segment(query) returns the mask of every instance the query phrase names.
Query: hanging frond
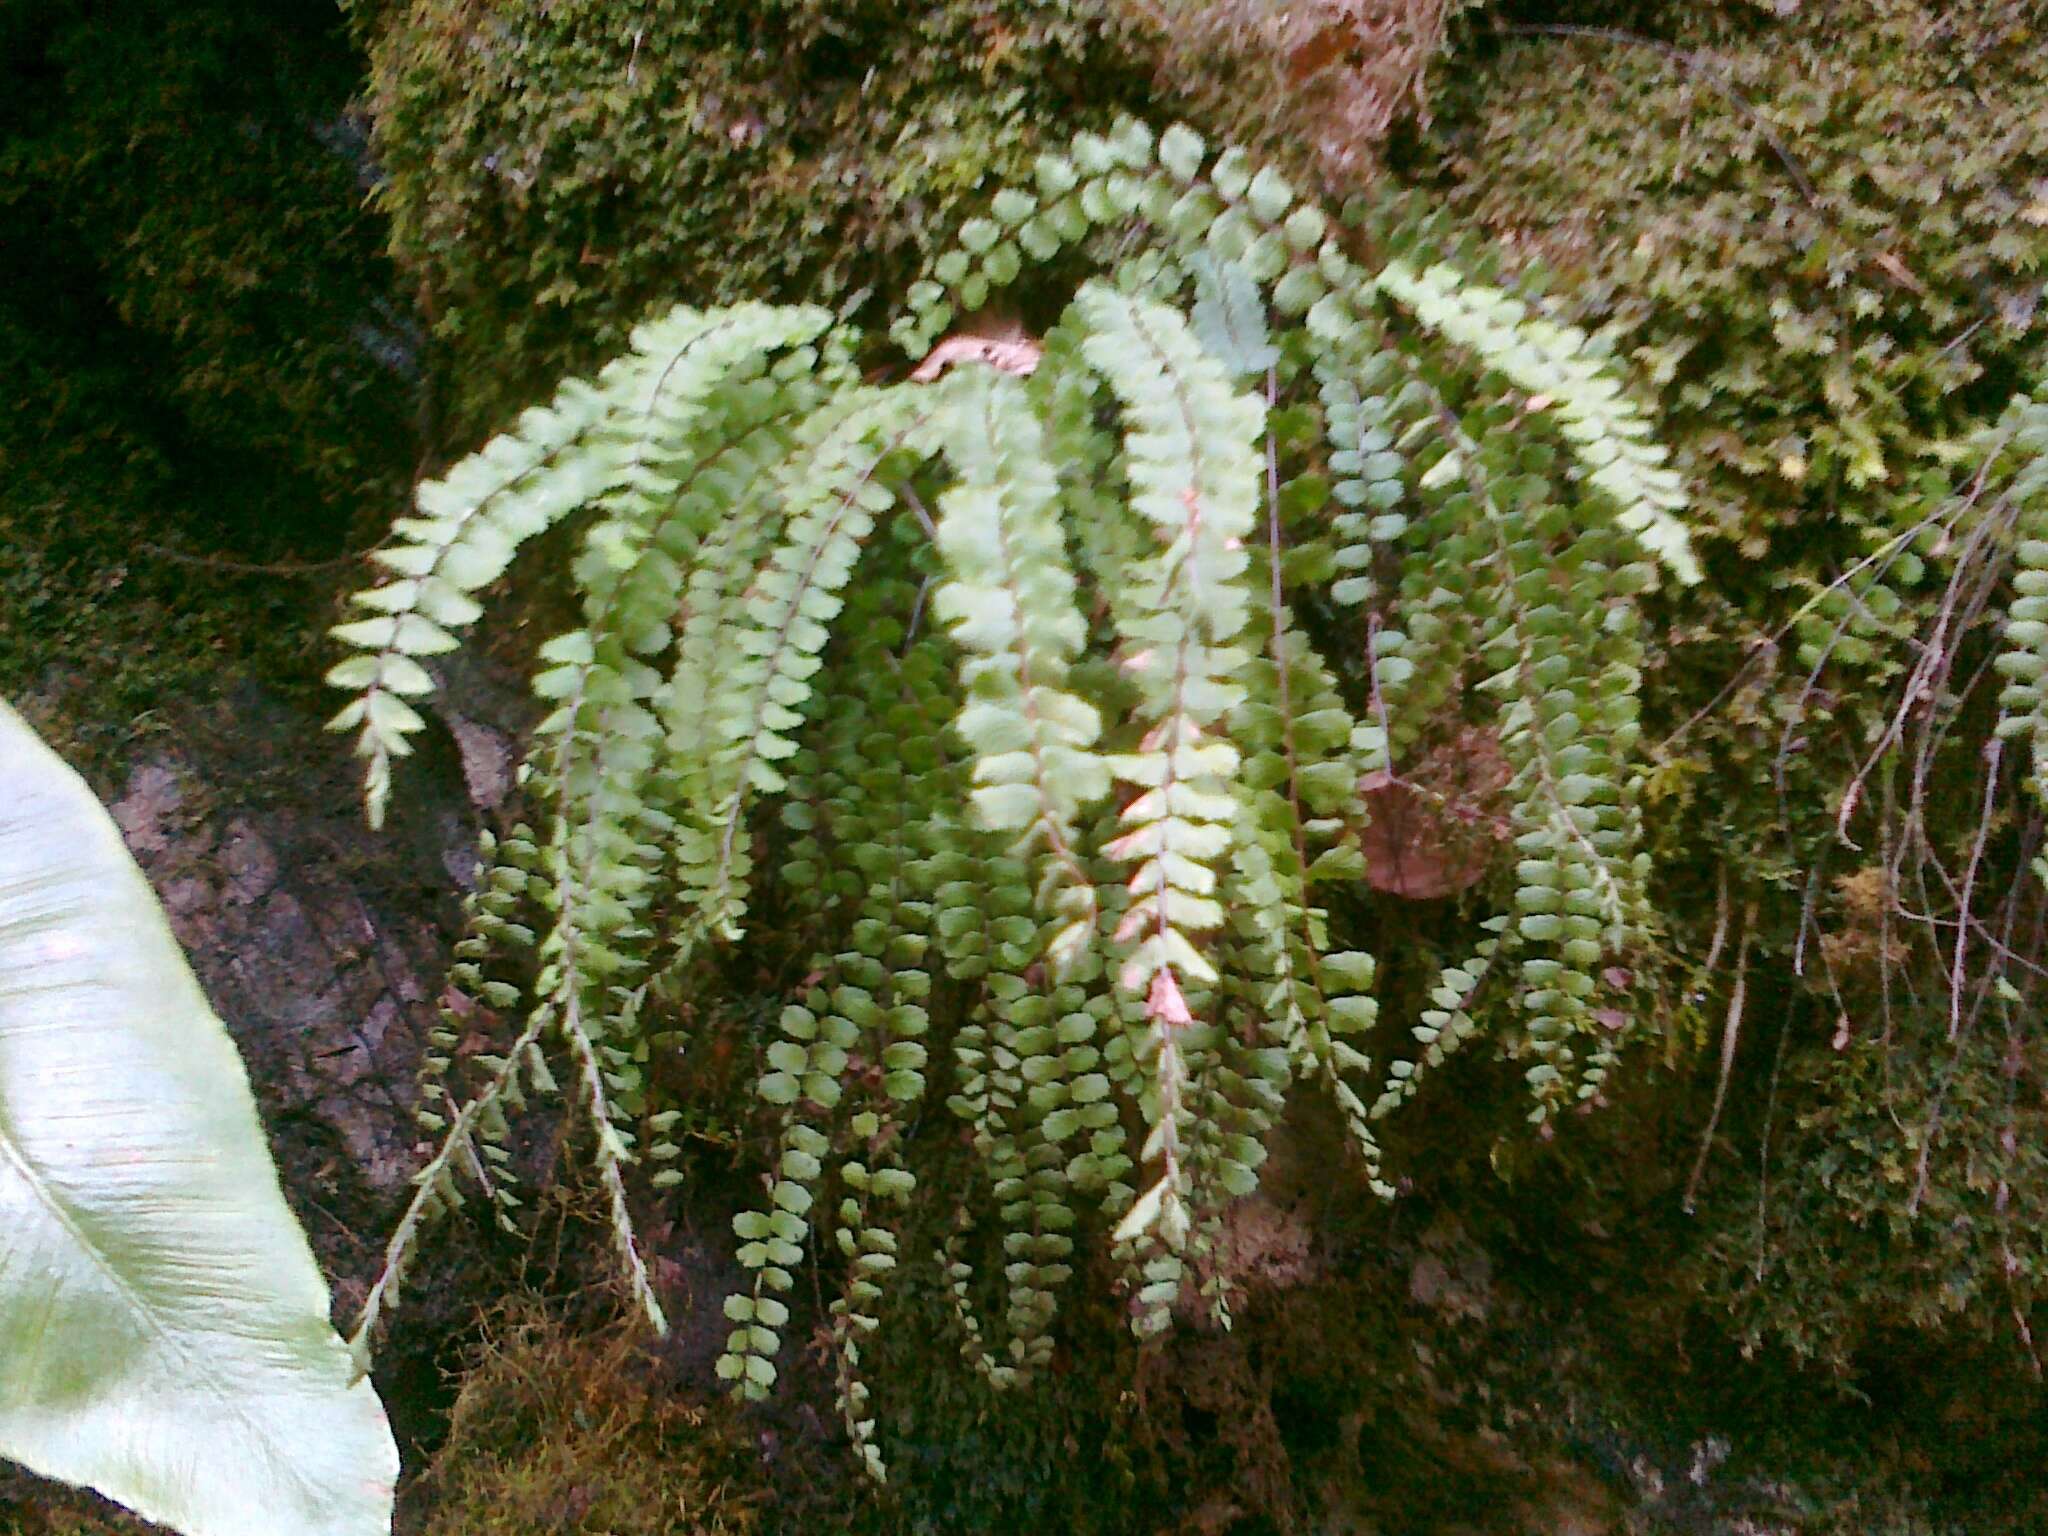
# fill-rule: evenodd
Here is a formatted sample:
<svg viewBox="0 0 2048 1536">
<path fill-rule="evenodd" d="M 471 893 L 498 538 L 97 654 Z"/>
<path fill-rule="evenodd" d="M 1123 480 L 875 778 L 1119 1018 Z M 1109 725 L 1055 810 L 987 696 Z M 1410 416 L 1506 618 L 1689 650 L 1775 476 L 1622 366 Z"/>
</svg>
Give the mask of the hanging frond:
<svg viewBox="0 0 2048 1536">
<path fill-rule="evenodd" d="M 1087 637 L 1063 545 L 1056 478 L 1046 457 L 1042 431 L 1018 381 L 981 367 L 956 374 L 944 450 L 958 477 L 941 499 L 936 541 L 952 576 L 933 595 L 933 609 L 961 650 L 962 706 L 954 727 L 976 754 L 972 803 L 984 827 L 1019 834 L 1015 847 L 1026 857 L 1042 851 L 1041 904 L 1062 923 L 1047 949 L 1063 970 L 1092 938 L 1096 917 L 1095 887 L 1075 848 L 1075 817 L 1109 790 L 1109 769 L 1095 749 L 1101 722 L 1095 708 L 1066 689 L 1067 672 Z"/>
<path fill-rule="evenodd" d="M 652 501 L 669 490 L 681 430 L 740 358 L 811 339 L 829 319 L 821 310 L 744 305 L 708 315 L 682 306 L 634 331 L 631 353 L 607 367 L 593 383 L 570 381 L 550 405 L 525 412 L 515 432 L 500 436 L 416 493 L 420 517 L 400 520 L 393 529 L 402 538 L 371 556 L 394 577 L 352 599 L 377 615 L 340 626 L 332 633 L 363 654 L 335 666 L 327 680 L 358 695 L 328 727 L 358 730 L 358 753 L 366 759 L 366 806 L 372 826 L 380 825 L 390 791 L 390 759 L 407 755 L 423 721 L 408 700 L 430 694 L 434 683 L 417 659 L 456 649 L 455 634 L 481 614 L 475 596 L 504 572 L 519 547 L 569 514 L 602 499 L 614 508 Z"/>
<path fill-rule="evenodd" d="M 1184 1066 L 1178 1037 L 1193 1021 L 1185 994 L 1189 985 L 1214 983 L 1218 972 L 1197 947 L 1197 937 L 1222 925 L 1224 907 L 1213 897 L 1236 808 L 1229 788 L 1240 764 L 1237 750 L 1217 728 L 1244 695 L 1237 677 L 1248 657 L 1237 641 L 1249 613 L 1247 539 L 1252 535 L 1261 472 L 1255 446 L 1263 429 L 1263 402 L 1232 391 L 1226 370 L 1200 346 L 1187 322 L 1170 309 L 1091 283 L 1075 300 L 1089 333 L 1081 353 L 1119 396 L 1128 421 L 1123 461 L 1132 512 L 1151 526 L 1163 552 L 1125 575 L 1132 618 L 1118 626 L 1122 667 L 1138 691 L 1145 732 L 1137 751 L 1112 758 L 1114 775 L 1139 793 L 1122 811 L 1123 834 L 1104 851 L 1136 865 L 1116 937 L 1133 946 L 1121 964 L 1121 985 L 1146 999 L 1153 1093 L 1146 1155 L 1158 1164 L 1157 1181 L 1138 1199 L 1117 1230 L 1126 1239 L 1157 1225 L 1168 1248 L 1178 1247 L 1187 1230 L 1181 1157 Z"/>
<path fill-rule="evenodd" d="M 752 866 L 746 813 L 756 793 L 778 794 L 787 783 L 776 765 L 796 751 L 793 733 L 801 723 L 842 593 L 878 513 L 894 505 L 894 494 L 881 477 L 886 460 L 900 449 L 917 418 L 915 404 L 900 394 L 876 391 L 860 396 L 856 408 L 833 420 L 815 443 L 801 443 L 785 474 L 783 498 L 788 523 L 782 542 L 755 576 L 743 599 L 709 709 L 711 741 L 705 753 L 701 792 L 677 838 L 679 875 L 696 914 L 693 927 L 723 939 L 738 938 Z"/>
<path fill-rule="evenodd" d="M 1534 399 L 1549 402 L 1590 483 L 1611 498 L 1619 509 L 1617 521 L 1683 584 L 1697 584 L 1701 574 L 1680 514 L 1686 504 L 1683 488 L 1646 414 L 1629 400 L 1622 385 L 1577 329 L 1531 314 L 1524 303 L 1441 264 L 1418 271 L 1397 258 L 1377 273 L 1378 286 L 1412 310 L 1418 319 L 1477 356 Z"/>
<path fill-rule="evenodd" d="M 2016 595 L 2009 608 L 1997 669 L 2008 680 L 2000 701 L 2005 714 L 1997 730 L 2002 737 L 2024 739 L 2032 751 L 2027 783 L 2036 796 L 2048 802 L 2048 401 L 2016 396 L 1989 435 L 1986 445 L 1994 460 L 1984 467 L 2005 480 L 2004 496 L 2016 508 L 2017 571 L 2013 579 Z"/>
</svg>

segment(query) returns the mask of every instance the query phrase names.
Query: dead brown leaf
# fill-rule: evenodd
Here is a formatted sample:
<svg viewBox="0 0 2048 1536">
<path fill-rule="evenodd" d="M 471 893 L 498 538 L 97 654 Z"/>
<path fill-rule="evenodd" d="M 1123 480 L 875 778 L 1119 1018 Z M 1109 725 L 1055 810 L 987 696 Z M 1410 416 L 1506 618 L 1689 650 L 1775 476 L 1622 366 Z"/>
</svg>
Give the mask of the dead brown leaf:
<svg viewBox="0 0 2048 1536">
<path fill-rule="evenodd" d="M 1491 731 L 1469 726 L 1424 756 L 1412 769 L 1397 777 L 1381 771 L 1363 776 L 1358 787 L 1370 819 L 1359 835 L 1370 886 L 1387 893 L 1412 899 L 1438 899 L 1470 888 L 1483 878 L 1495 854 L 1510 832 L 1501 799 L 1510 771 Z"/>
</svg>

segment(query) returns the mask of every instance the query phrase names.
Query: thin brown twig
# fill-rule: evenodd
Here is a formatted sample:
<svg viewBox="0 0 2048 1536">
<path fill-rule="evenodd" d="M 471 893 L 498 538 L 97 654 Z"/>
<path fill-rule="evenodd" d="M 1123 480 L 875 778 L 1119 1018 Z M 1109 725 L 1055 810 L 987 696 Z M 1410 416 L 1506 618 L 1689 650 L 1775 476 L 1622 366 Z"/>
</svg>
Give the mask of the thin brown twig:
<svg viewBox="0 0 2048 1536">
<path fill-rule="evenodd" d="M 1726 942 L 1731 912 L 1729 869 L 1725 860 L 1719 864 L 1715 928 L 1712 933 L 1708 952 L 1702 964 L 1703 972 L 1711 974 L 1718 964 Z"/>
<path fill-rule="evenodd" d="M 1908 1216 L 1917 1214 L 1930 1184 L 1932 1153 L 1938 1137 L 1948 1092 L 1962 1061 L 1962 1053 L 1959 1045 L 1943 1065 L 1920 1140 L 1914 1187 L 1906 1207 Z M 2019 899 L 2028 882 L 2016 880 L 2009 885 L 1999 937 L 2002 946 L 2009 947 L 2017 921 Z M 1983 1009 L 1993 994 L 1995 975 L 1987 971 L 1978 988 L 1977 995 L 1961 1034 L 1973 1033 Z"/>
<path fill-rule="evenodd" d="M 1769 1166 L 1770 1149 L 1781 1074 L 1787 1051 L 1793 1009 L 1788 1007 L 1781 1022 L 1781 1029 L 1767 1094 L 1764 1121 L 1759 1141 L 1758 1160 L 1757 1253 L 1754 1276 L 1759 1285 L 1763 1280 L 1766 1267 L 1766 1236 L 1768 1229 Z"/>
<path fill-rule="evenodd" d="M 2003 744 L 2002 738 L 1994 733 L 1986 742 L 1984 755 L 1986 763 L 1984 792 L 1979 821 L 1973 840 L 1959 898 L 1959 921 L 1954 944 L 1950 980 L 1950 1019 L 1948 1037 L 1953 1042 L 1961 1030 L 1961 1002 L 1969 944 L 1971 903 L 1995 808 Z"/>
<path fill-rule="evenodd" d="M 361 562 L 371 551 L 356 551 L 317 562 L 280 562 L 270 563 L 250 562 L 215 556 L 196 555 L 172 549 L 151 541 L 139 540 L 134 547 L 155 557 L 190 566 L 233 574 L 301 576 L 314 574 Z"/>
<path fill-rule="evenodd" d="M 1959 605 L 1957 598 L 1966 573 L 1976 569 L 1971 558 L 1986 536 L 1987 522 L 1980 521 L 1968 534 L 1949 582 L 1945 585 L 1930 638 L 1913 642 L 1918 656 L 1901 692 L 1898 707 L 1843 793 L 1837 815 L 1837 836 L 1851 848 L 1861 849 L 1848 835 L 1848 825 L 1861 798 L 1863 786 L 1873 769 L 1894 744 L 1904 740 L 1912 710 L 1922 699 L 1933 700 L 1953 666 L 1952 627 L 1958 636 L 1981 608 L 1980 594 L 1972 593 L 1973 600 Z M 1929 752 L 1923 751 L 1915 756 L 1915 804 L 1924 804 L 1925 771 Z M 1956 621 L 1959 606 L 1967 611 L 1961 622 Z"/>
<path fill-rule="evenodd" d="M 1711 1112 L 1683 1198 L 1682 1209 L 1687 1215 L 1694 1214 L 1698 1189 L 1704 1175 L 1712 1144 L 1724 1108 L 1739 1040 L 1746 999 L 1748 961 L 1756 929 L 1757 901 L 1752 897 L 1745 909 L 1735 977 L 1724 1027 L 1718 1080 Z"/>
</svg>

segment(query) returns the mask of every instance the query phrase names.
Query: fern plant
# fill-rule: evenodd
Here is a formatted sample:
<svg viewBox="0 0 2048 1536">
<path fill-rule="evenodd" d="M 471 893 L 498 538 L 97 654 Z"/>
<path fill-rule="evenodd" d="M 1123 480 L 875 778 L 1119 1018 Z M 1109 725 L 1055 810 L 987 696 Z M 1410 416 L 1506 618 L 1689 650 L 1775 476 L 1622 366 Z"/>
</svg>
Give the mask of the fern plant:
<svg viewBox="0 0 2048 1536">
<path fill-rule="evenodd" d="M 941 1252 L 968 1356 L 1001 1388 L 1042 1369 L 1081 1231 L 1102 1220 L 1143 1335 L 1166 1327 L 1224 1205 L 1255 1188 L 1267 1133 L 1297 1083 L 1335 1098 L 1373 1188 L 1390 1195 L 1371 1126 L 1486 1018 L 1527 1069 L 1536 1121 L 1597 1093 L 1621 1034 L 1594 1019 L 1649 927 L 1638 812 L 1639 595 L 1663 575 L 1695 582 L 1678 480 L 1594 344 L 1444 258 L 1421 221 L 1348 231 L 1234 148 L 1212 158 L 1194 132 L 1128 123 L 1037 162 L 1033 184 L 1001 190 L 911 292 L 892 339 L 924 368 L 898 383 L 863 378 L 871 343 L 818 308 L 678 308 L 636 331 L 630 352 L 427 485 L 388 547 L 331 680 L 355 695 L 333 725 L 356 732 L 375 822 L 447 652 L 522 543 L 575 514 L 583 625 L 545 644 L 534 689 L 552 705 L 525 766 L 532 821 L 490 840 L 454 982 L 520 1023 L 458 1095 L 446 1080 L 453 1029 L 438 1036 L 424 1121 L 440 1138 L 356 1333 L 360 1350 L 397 1294 L 418 1226 L 479 1174 L 508 1224 L 517 1205 L 502 1146 L 507 1113 L 531 1090 L 559 1092 L 584 1108 L 630 1287 L 661 1326 L 632 1227 L 627 1168 L 676 1155 L 638 1062 L 765 886 L 816 953 L 782 1013 L 756 1090 L 780 1121 L 762 1205 L 735 1222 L 752 1285 L 725 1302 L 733 1328 L 718 1373 L 749 1398 L 768 1392 L 804 1244 L 822 1237 L 845 1259 L 833 1313 L 842 1412 L 868 1469 L 884 1472 L 860 1352 L 903 1251 L 901 1213 L 917 1189 L 912 1126 L 928 1099 L 960 1118 L 988 1184 Z M 1416 743 L 1467 712 L 1489 716 L 1512 774 L 1513 892 L 1414 1028 L 1420 1060 L 1376 1046 L 1375 964 L 1346 893 L 1364 880 L 1362 775 L 1399 775 Z M 1091 268 L 1035 346 L 941 344 L 956 318 Z M 502 980 L 498 960 L 531 952 L 531 982 Z"/>
</svg>

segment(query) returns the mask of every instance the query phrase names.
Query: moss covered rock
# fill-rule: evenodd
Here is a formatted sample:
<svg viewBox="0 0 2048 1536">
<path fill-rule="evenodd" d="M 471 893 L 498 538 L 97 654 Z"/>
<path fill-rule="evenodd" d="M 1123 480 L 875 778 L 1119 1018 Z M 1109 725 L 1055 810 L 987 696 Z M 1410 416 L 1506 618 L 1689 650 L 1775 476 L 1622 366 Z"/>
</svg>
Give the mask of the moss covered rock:
<svg viewBox="0 0 2048 1536">
<path fill-rule="evenodd" d="M 741 6 L 713 0 L 650 0 L 626 6 L 590 0 L 419 0 L 391 12 L 375 30 L 373 102 L 394 253 L 418 278 L 423 304 L 452 359 L 453 403 L 465 429 L 493 424 L 541 382 L 589 367 L 658 301 L 712 302 L 797 295 L 832 304 L 895 291 L 972 204 L 1043 145 L 1146 100 L 1151 70 L 1116 0 L 964 0 L 907 8 L 860 0 L 773 0 Z"/>
<path fill-rule="evenodd" d="M 2034 889 L 2013 780 L 1986 791 L 1998 680 L 1984 681 L 1994 626 L 1954 606 L 1964 589 L 1997 607 L 2004 537 L 1968 546 L 1973 508 L 2001 505 L 1966 443 L 2048 373 L 2048 62 L 2038 6 L 2018 0 L 1813 0 L 1774 7 L 1732 3 L 1499 8 L 1488 49 L 1456 74 L 1433 131 L 1403 161 L 1454 210 L 1554 276 L 1555 304 L 1630 358 L 1721 537 L 1703 547 L 1711 579 L 1664 627 L 1647 672 L 1657 750 L 1661 900 L 1681 962 L 1660 1004 L 1673 1058 L 1726 1037 L 1734 1053 L 1723 1134 L 1703 1160 L 1703 1246 L 1672 1273 L 1695 1276 L 1752 1348 L 1772 1339 L 1854 1375 L 1912 1329 L 1957 1341 L 1990 1329 L 2022 1360 L 2045 1293 L 2036 1227 L 2048 1181 L 2032 1151 L 2048 1052 L 2018 1018 L 2036 941 L 2022 940 L 2014 979 L 1981 940 L 1964 967 L 1951 940 L 1966 868 L 1977 870 L 1980 919 L 2030 931 Z M 1734 974 L 1747 966 L 1747 1011 L 1729 1009 Z"/>
<path fill-rule="evenodd" d="M 700 1536 L 750 1536 L 763 1530 L 768 1490 L 748 1437 L 723 1404 L 708 1408 L 664 1391 L 639 1341 L 614 1332 L 596 1334 L 571 1328 L 530 1302 L 499 1314 L 457 1398 L 447 1440 L 410 1500 L 420 1536 L 555 1536 L 559 1533 L 624 1533 L 688 1531 Z"/>
<path fill-rule="evenodd" d="M 1491 56 L 1456 74 L 1425 157 L 1454 210 L 1549 264 L 1575 317 L 1607 328 L 1664 400 L 1666 432 L 1690 448 L 1721 526 L 1755 556 L 1770 538 L 1839 512 L 1872 520 L 1965 432 L 1996 412 L 2048 362 L 2048 306 L 2040 301 L 2048 250 L 2048 60 L 2037 7 L 2020 0 L 1809 0 L 1774 17 L 1755 5 L 1572 7 L 1588 25 L 1509 25 Z"/>
</svg>

